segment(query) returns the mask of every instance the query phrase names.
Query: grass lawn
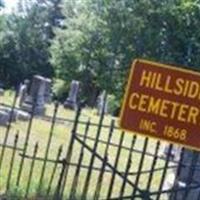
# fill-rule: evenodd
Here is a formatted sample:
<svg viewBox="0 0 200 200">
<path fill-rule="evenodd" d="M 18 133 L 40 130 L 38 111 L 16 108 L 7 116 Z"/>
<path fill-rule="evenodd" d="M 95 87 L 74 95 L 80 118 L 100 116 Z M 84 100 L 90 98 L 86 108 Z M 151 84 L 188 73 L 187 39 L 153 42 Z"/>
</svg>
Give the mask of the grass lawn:
<svg viewBox="0 0 200 200">
<path fill-rule="evenodd" d="M 37 191 L 42 169 L 44 162 L 42 161 L 36 160 L 34 164 L 33 173 L 31 174 L 31 169 L 32 159 L 25 158 L 19 185 L 16 186 L 17 179 L 19 172 L 19 168 L 22 158 L 20 155 L 20 151 L 16 151 L 15 158 L 13 164 L 13 168 L 11 171 L 10 164 L 13 153 L 12 149 L 6 148 L 2 166 L 0 173 L 0 194 L 4 194 L 6 190 L 10 197 L 10 199 L 22 199 L 27 191 L 28 181 L 31 175 L 30 188 L 28 192 L 29 199 L 33 199 Z M 51 122 L 39 117 L 33 119 L 33 122 L 27 148 L 26 154 L 32 156 L 33 154 L 35 144 L 38 142 L 39 146 L 37 156 L 43 158 L 44 158 L 51 128 Z M 65 158 L 69 144 L 73 123 L 69 121 L 56 123 L 53 132 L 53 134 L 48 153 L 48 159 L 55 160 L 60 146 L 62 145 L 63 149 L 61 156 L 61 158 Z M 18 122 L 12 124 L 7 141 L 7 144 L 13 146 L 16 132 L 19 132 L 18 147 L 23 149 L 27 132 L 29 122 L 16 121 Z M 55 164 L 51 162 L 47 162 L 41 190 L 44 195 L 49 185 Z M 98 124 L 99 122 L 99 116 L 96 115 L 96 111 L 86 108 L 83 109 L 79 120 L 86 122 L 90 119 L 91 123 Z M 101 192 L 100 194 L 102 200 L 105 198 L 109 188 L 109 185 L 112 173 L 106 171 L 103 176 Z M 117 169 L 118 171 L 125 172 L 125 171 L 129 154 L 129 149 L 122 149 Z M 70 166 L 64 193 L 67 198 L 71 190 L 72 182 L 74 178 L 76 167 L 71 167 Z M 99 172 L 93 170 L 90 182 L 88 199 L 92 199 L 97 183 Z M 82 190 L 85 185 L 85 181 L 88 170 L 82 167 L 76 189 L 79 196 L 82 192 Z M 73 111 L 64 109 L 62 105 L 60 105 L 58 110 L 57 117 L 73 120 L 76 115 Z M 141 153 L 132 152 L 132 163 L 129 171 L 137 173 L 141 157 Z M 151 187 L 151 191 L 157 191 L 158 189 L 162 174 L 162 171 L 154 172 Z M 114 197 L 118 197 L 123 183 L 123 179 L 116 175 L 112 196 Z M 71 162 L 77 163 L 79 158 L 82 146 L 75 140 Z M 108 153 L 108 159 L 109 163 L 114 164 L 118 148 L 114 146 L 109 146 Z M 13 93 L 10 91 L 6 91 L 5 96 L 0 98 L 0 103 L 12 105 L 13 97 Z M 153 161 L 153 157 L 145 155 L 144 161 L 141 171 L 150 170 Z M 58 164 L 52 184 L 51 192 L 53 195 L 61 170 L 61 164 Z M 149 173 L 141 175 L 137 186 L 145 190 L 149 176 Z M 122 133 L 119 129 L 115 128 L 112 134 L 111 143 L 118 144 Z M 84 151 L 82 164 L 88 167 L 92 154 L 86 148 Z M 130 148 L 133 138 L 133 134 L 126 133 L 123 142 L 123 146 Z M 99 140 L 108 141 L 109 129 L 108 127 L 102 127 Z M 150 139 L 147 146 L 147 152 L 153 153 L 155 152 L 156 140 Z M 142 151 L 145 138 L 138 136 L 135 144 L 135 148 Z M 88 136 L 92 138 L 96 138 L 97 130 L 97 126 L 91 125 L 88 131 Z M 102 124 L 109 126 L 112 120 L 116 121 L 115 123 L 117 127 L 117 118 L 106 115 Z M 104 143 L 98 143 L 97 148 L 98 154 L 104 157 L 106 146 Z M 76 132 L 83 136 L 86 126 L 87 125 L 79 123 Z M 2 144 L 4 140 L 6 131 L 6 127 L 0 127 L 0 144 Z M 126 183 L 124 196 L 131 195 L 133 191 L 133 187 Z M 54 106 L 53 104 L 47 106 L 46 115 L 53 116 Z M 92 148 L 94 147 L 95 140 L 86 139 L 86 144 Z M 159 158 L 156 164 L 156 168 L 164 166 L 165 162 Z M 102 167 L 102 163 L 95 157 L 94 166 L 98 168 Z M 136 177 L 137 176 L 129 175 L 128 177 L 133 183 Z M 8 190 L 8 181 L 9 171 L 12 172 Z M 163 194 L 162 200 L 166 199 Z M 165 146 L 162 143 L 161 149 Z M 2 150 L 2 147 L 0 147 L 0 154 Z"/>
</svg>

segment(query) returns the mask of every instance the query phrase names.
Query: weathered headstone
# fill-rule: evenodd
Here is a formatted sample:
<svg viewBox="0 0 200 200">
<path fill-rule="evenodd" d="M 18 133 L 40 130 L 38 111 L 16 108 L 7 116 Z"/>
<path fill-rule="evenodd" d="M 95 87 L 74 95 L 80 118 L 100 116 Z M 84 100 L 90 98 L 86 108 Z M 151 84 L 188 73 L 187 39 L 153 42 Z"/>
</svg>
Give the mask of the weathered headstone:
<svg viewBox="0 0 200 200">
<path fill-rule="evenodd" d="M 77 100 L 79 89 L 80 84 L 79 81 L 74 80 L 71 82 L 70 89 L 68 97 L 64 103 L 64 107 L 67 108 L 74 109 L 74 111 L 77 107 L 77 102 L 78 104 Z"/>
<path fill-rule="evenodd" d="M 19 94 L 19 106 L 21 107 L 25 100 L 28 95 L 28 89 L 30 82 L 30 81 L 26 79 L 23 84 L 20 85 Z"/>
<path fill-rule="evenodd" d="M 47 83 L 46 78 L 43 77 L 38 75 L 35 75 L 33 78 L 31 85 L 30 92 L 22 106 L 23 109 L 27 111 L 31 112 L 33 105 L 34 107 L 34 113 L 39 115 L 43 115 L 45 111 L 45 97 L 46 81 Z"/>
<path fill-rule="evenodd" d="M 46 103 L 50 103 L 52 100 L 52 80 L 47 78 L 46 79 L 46 84 L 45 88 L 46 86 L 44 97 Z"/>
<path fill-rule="evenodd" d="M 101 115 L 104 110 L 105 115 L 108 111 L 107 107 L 107 102 L 105 98 L 106 94 L 106 91 L 103 91 L 98 98 L 97 103 L 97 114 L 100 115 Z"/>
<path fill-rule="evenodd" d="M 18 110 L 17 113 L 17 120 L 26 121 L 28 121 L 30 118 L 30 114 L 24 111 Z"/>
<path fill-rule="evenodd" d="M 7 125 L 7 124 L 9 120 L 9 115 L 6 111 L 0 110 L 0 125 Z"/>
<path fill-rule="evenodd" d="M 29 113 L 16 108 L 12 110 L 12 108 L 8 107 L 0 106 L 0 112 L 5 113 L 6 113 L 7 116 L 8 114 L 8 118 L 9 120 L 11 115 L 12 115 L 11 120 L 11 122 L 16 122 L 14 121 L 19 120 L 26 121 L 30 119 L 30 115 Z"/>
<path fill-rule="evenodd" d="M 12 110 L 10 107 L 6 107 L 2 106 L 0 107 L 0 111 L 6 112 L 8 115 L 10 119 L 10 117 L 12 114 L 11 121 L 16 121 L 17 119 L 17 110 L 16 109 Z"/>
</svg>

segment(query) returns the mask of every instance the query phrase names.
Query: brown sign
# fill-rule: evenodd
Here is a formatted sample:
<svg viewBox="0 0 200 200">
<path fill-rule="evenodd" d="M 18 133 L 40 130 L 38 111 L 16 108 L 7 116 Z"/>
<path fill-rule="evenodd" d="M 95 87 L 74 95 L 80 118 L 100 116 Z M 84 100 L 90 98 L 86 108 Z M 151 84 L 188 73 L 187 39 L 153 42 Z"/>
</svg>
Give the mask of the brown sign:
<svg viewBox="0 0 200 200">
<path fill-rule="evenodd" d="M 188 70 L 142 60 L 135 60 L 132 66 L 121 112 L 120 121 L 120 127 L 125 130 L 140 133 L 149 136 L 186 146 L 193 149 L 200 149 L 200 73 L 195 72 Z"/>
</svg>

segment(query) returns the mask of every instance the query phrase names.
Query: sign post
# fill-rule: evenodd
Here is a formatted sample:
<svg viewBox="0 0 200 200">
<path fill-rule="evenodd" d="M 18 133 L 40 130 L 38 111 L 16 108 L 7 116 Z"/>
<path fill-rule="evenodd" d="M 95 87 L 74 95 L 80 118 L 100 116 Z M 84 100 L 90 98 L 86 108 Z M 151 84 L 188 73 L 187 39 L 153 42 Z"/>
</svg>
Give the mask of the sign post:
<svg viewBox="0 0 200 200">
<path fill-rule="evenodd" d="M 135 60 L 132 66 L 131 70 L 120 116 L 120 127 L 125 130 L 141 134 L 185 146 L 191 149 L 200 150 L 200 73 L 195 72 L 187 69 L 180 69 L 180 68 L 142 60 Z"/>
</svg>

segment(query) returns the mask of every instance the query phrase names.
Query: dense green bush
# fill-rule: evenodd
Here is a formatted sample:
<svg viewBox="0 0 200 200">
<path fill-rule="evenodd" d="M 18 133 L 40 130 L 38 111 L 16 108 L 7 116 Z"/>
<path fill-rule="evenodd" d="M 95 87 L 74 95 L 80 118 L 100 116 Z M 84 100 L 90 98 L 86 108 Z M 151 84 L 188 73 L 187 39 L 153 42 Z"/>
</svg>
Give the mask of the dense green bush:
<svg viewBox="0 0 200 200">
<path fill-rule="evenodd" d="M 58 100 L 63 102 L 66 98 L 68 94 L 69 87 L 64 81 L 60 79 L 56 79 L 54 82 L 53 87 L 53 91 L 54 95 L 56 98 Z"/>
</svg>

